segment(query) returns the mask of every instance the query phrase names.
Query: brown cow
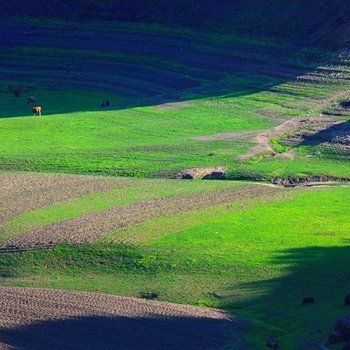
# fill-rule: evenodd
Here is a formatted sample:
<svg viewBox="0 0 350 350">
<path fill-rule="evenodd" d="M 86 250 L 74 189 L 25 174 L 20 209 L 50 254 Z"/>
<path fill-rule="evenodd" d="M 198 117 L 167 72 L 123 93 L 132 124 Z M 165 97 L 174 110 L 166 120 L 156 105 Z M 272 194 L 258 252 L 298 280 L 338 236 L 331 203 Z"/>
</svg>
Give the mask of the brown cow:
<svg viewBox="0 0 350 350">
<path fill-rule="evenodd" d="M 35 106 L 32 108 L 33 114 L 33 116 L 38 115 L 36 116 L 41 116 L 42 107 L 40 106 Z"/>
</svg>

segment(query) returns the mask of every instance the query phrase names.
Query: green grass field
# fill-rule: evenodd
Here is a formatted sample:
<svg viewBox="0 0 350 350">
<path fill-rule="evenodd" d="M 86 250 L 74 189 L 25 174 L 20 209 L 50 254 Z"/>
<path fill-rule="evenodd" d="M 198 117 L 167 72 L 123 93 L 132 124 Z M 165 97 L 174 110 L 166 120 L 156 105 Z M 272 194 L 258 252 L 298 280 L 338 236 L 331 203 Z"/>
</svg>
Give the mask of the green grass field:
<svg viewBox="0 0 350 350">
<path fill-rule="evenodd" d="M 334 320 L 350 312 L 343 304 L 344 295 L 350 291 L 348 262 L 350 231 L 350 187 L 344 183 L 306 188 L 286 189 L 268 184 L 274 178 L 312 177 L 320 175 L 350 179 L 350 148 L 336 149 L 330 142 L 287 142 L 297 131 L 287 128 L 266 138 L 264 146 L 256 152 L 257 138 L 286 122 L 322 118 L 348 125 L 349 111 L 336 114 L 340 102 L 349 98 L 349 60 L 319 48 L 296 46 L 286 41 L 250 36 L 213 34 L 146 24 L 113 24 L 103 27 L 100 22 L 78 23 L 54 20 L 23 19 L 14 24 L 4 19 L 4 27 L 12 35 L 0 44 L 0 226 L 0 286 L 44 287 L 101 292 L 223 309 L 252 322 L 244 334 L 253 349 L 262 349 L 269 334 L 276 336 L 283 349 L 317 349 L 332 331 Z M 181 169 L 227 167 L 226 179 L 251 181 L 187 181 L 174 179 Z M 30 95 L 43 107 L 43 116 L 31 116 Z M 314 295 L 316 303 L 302 306 L 301 299 Z M 100 108 L 100 102 L 110 99 L 111 108 Z M 314 131 L 316 136 L 333 127 Z"/>
<path fill-rule="evenodd" d="M 254 137 L 245 137 L 244 132 L 257 132 L 267 130 L 291 118 L 316 117 L 341 98 L 346 98 L 348 66 L 347 60 L 339 60 L 335 54 L 322 52 L 316 49 L 300 48 L 297 52 L 284 43 L 246 38 L 209 35 L 199 37 L 189 30 L 171 33 L 158 27 L 116 25 L 107 33 L 90 24 L 82 27 L 92 38 L 81 37 L 67 23 L 63 34 L 59 32 L 62 22 L 43 24 L 23 22 L 23 27 L 32 25 L 31 46 L 19 35 L 16 45 L 3 50 L 0 59 L 3 67 L 0 100 L 2 107 L 0 125 L 0 165 L 1 169 L 94 173 L 141 177 L 173 177 L 181 170 L 195 167 L 228 166 L 232 178 L 261 178 L 316 175 L 349 176 L 348 154 L 339 161 L 333 154 L 313 157 L 317 152 L 296 146 L 296 159 L 276 159 L 264 152 L 244 161 L 236 160 L 237 156 L 244 154 L 254 146 Z M 31 107 L 26 100 L 32 94 L 43 107 L 43 117 L 31 117 Z M 213 140 L 199 140 L 195 138 L 229 132 L 234 136 Z M 111 109 L 98 108 L 103 99 L 111 100 Z M 53 43 L 48 40 L 45 30 L 53 35 L 63 35 Z M 168 49 L 160 51 L 170 37 L 172 42 Z M 13 92 L 16 88 L 23 90 L 17 98 Z M 304 75 L 310 76 L 303 79 L 295 79 Z M 338 76 L 334 77 L 335 66 Z M 113 46 L 113 51 L 105 51 Z"/>
</svg>

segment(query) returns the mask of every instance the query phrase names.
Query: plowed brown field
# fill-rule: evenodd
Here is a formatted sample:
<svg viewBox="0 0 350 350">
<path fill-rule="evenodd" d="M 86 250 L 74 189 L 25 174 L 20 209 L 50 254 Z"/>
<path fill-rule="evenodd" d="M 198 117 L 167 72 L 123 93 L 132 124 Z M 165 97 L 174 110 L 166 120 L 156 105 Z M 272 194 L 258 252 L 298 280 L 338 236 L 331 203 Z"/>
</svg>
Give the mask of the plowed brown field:
<svg viewBox="0 0 350 350">
<path fill-rule="evenodd" d="M 0 350 L 18 349 L 33 350 L 84 349 L 88 350 L 133 349 L 216 349 L 224 348 L 249 349 L 239 331 L 243 324 L 242 320 L 236 319 L 225 313 L 214 309 L 185 306 L 175 304 L 124 297 L 111 296 L 103 294 L 75 292 L 56 290 L 24 288 L 0 288 Z M 233 347 L 226 347 L 229 343 Z"/>
</svg>

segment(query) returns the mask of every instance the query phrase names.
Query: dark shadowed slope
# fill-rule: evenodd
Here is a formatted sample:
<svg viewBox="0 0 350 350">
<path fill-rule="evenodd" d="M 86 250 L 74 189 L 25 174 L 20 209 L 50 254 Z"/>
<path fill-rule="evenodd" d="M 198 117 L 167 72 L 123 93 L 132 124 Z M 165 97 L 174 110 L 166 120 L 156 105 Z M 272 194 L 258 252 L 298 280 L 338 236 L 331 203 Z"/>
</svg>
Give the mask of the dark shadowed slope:
<svg viewBox="0 0 350 350">
<path fill-rule="evenodd" d="M 161 28 L 137 24 L 125 26 L 109 22 L 85 23 L 58 21 L 43 21 L 5 18 L 1 20 L 0 34 L 2 38 L 0 46 L 0 92 L 12 98 L 13 90 L 20 88 L 23 92 L 20 99 L 30 95 L 37 96 L 37 89 L 47 89 L 54 92 L 58 90 L 79 90 L 98 91 L 113 95 L 111 109 L 117 109 L 135 106 L 155 105 L 170 102 L 227 95 L 234 96 L 242 96 L 269 89 L 302 75 L 305 82 L 315 78 L 306 75 L 312 72 L 326 59 L 318 52 L 306 51 L 293 45 L 252 39 L 211 35 L 200 31 L 174 30 L 167 27 Z M 58 104 L 54 109 L 39 99 L 45 106 L 44 114 L 51 114 L 98 109 L 102 97 L 98 96 L 94 108 L 82 101 L 78 108 L 66 103 Z"/>
<path fill-rule="evenodd" d="M 68 19 L 78 22 L 82 21 L 99 20 L 116 22 L 161 24 L 167 26 L 182 27 L 198 29 L 202 31 L 215 31 L 221 33 L 248 33 L 254 36 L 276 36 L 295 42 L 304 42 L 315 43 L 329 47 L 338 47 L 343 45 L 350 39 L 349 24 L 350 6 L 347 0 L 328 0 L 266 0 L 262 1 L 254 0 L 200 0 L 154 0 L 150 1 L 136 0 L 132 1 L 126 0 L 111 1 L 107 0 L 90 1 L 80 0 L 13 0 L 12 2 L 1 1 L 2 14 L 6 17 L 23 16 L 27 17 Z"/>
<path fill-rule="evenodd" d="M 69 292 L 44 289 L 0 288 L 0 301 L 2 308 L 0 319 L 0 349 L 5 350 L 13 349 L 32 350 L 84 349 L 89 350 L 102 349 L 106 350 L 119 349 L 212 349 L 228 348 L 245 350 L 249 348 L 239 332 L 243 322 L 217 310 L 200 308 L 121 297 L 115 297 L 102 294 Z"/>
</svg>

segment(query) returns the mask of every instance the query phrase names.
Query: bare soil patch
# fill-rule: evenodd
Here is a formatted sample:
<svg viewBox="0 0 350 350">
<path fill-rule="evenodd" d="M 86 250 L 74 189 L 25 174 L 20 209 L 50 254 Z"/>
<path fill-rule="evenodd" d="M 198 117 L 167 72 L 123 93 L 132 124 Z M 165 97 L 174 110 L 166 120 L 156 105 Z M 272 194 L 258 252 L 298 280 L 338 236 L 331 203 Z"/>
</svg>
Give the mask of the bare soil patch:
<svg viewBox="0 0 350 350">
<path fill-rule="evenodd" d="M 258 199 L 269 198 L 274 194 L 276 194 L 282 189 L 255 185 L 248 185 L 243 187 L 223 190 L 219 192 L 199 193 L 190 195 L 175 197 L 169 197 L 144 201 L 134 204 L 107 210 L 103 212 L 94 213 L 38 228 L 28 232 L 21 234 L 6 241 L 2 247 L 10 249 L 16 247 L 23 248 L 52 245 L 65 242 L 74 243 L 91 243 L 104 234 L 126 226 L 153 219 L 154 218 L 213 206 L 224 203 L 229 203 L 237 200 L 254 198 Z"/>
<path fill-rule="evenodd" d="M 194 140 L 203 141 L 217 141 L 234 140 L 241 139 L 241 138 L 254 136 L 259 132 L 255 131 L 238 131 L 236 132 L 232 132 L 220 133 L 212 135 L 206 135 L 193 138 Z"/>
<path fill-rule="evenodd" d="M 33 350 L 83 349 L 90 350 L 102 349 L 106 350 L 113 349 L 218 349 L 233 343 L 238 344 L 240 349 L 249 349 L 239 331 L 243 322 L 226 313 L 213 309 L 179 305 L 169 303 L 94 293 L 73 292 L 58 290 L 23 288 L 0 288 L 0 303 L 1 307 L 0 322 L 0 350 L 18 349 Z"/>
<path fill-rule="evenodd" d="M 191 106 L 191 102 L 186 101 L 183 101 L 179 102 L 172 102 L 155 105 L 154 108 L 164 110 L 176 110 L 190 106 Z"/>
<path fill-rule="evenodd" d="M 24 173 L 0 173 L 0 223 L 20 213 L 42 207 L 46 205 L 66 201 L 84 195 L 110 190 L 116 188 L 124 188 L 128 186 L 128 182 L 121 180 L 116 180 L 111 178 L 93 177 L 73 175 L 60 175 Z"/>
<path fill-rule="evenodd" d="M 291 149 L 291 150 L 281 153 L 275 155 L 274 158 L 277 159 L 286 159 L 293 160 L 295 158 L 296 154 L 294 149 Z"/>
</svg>

